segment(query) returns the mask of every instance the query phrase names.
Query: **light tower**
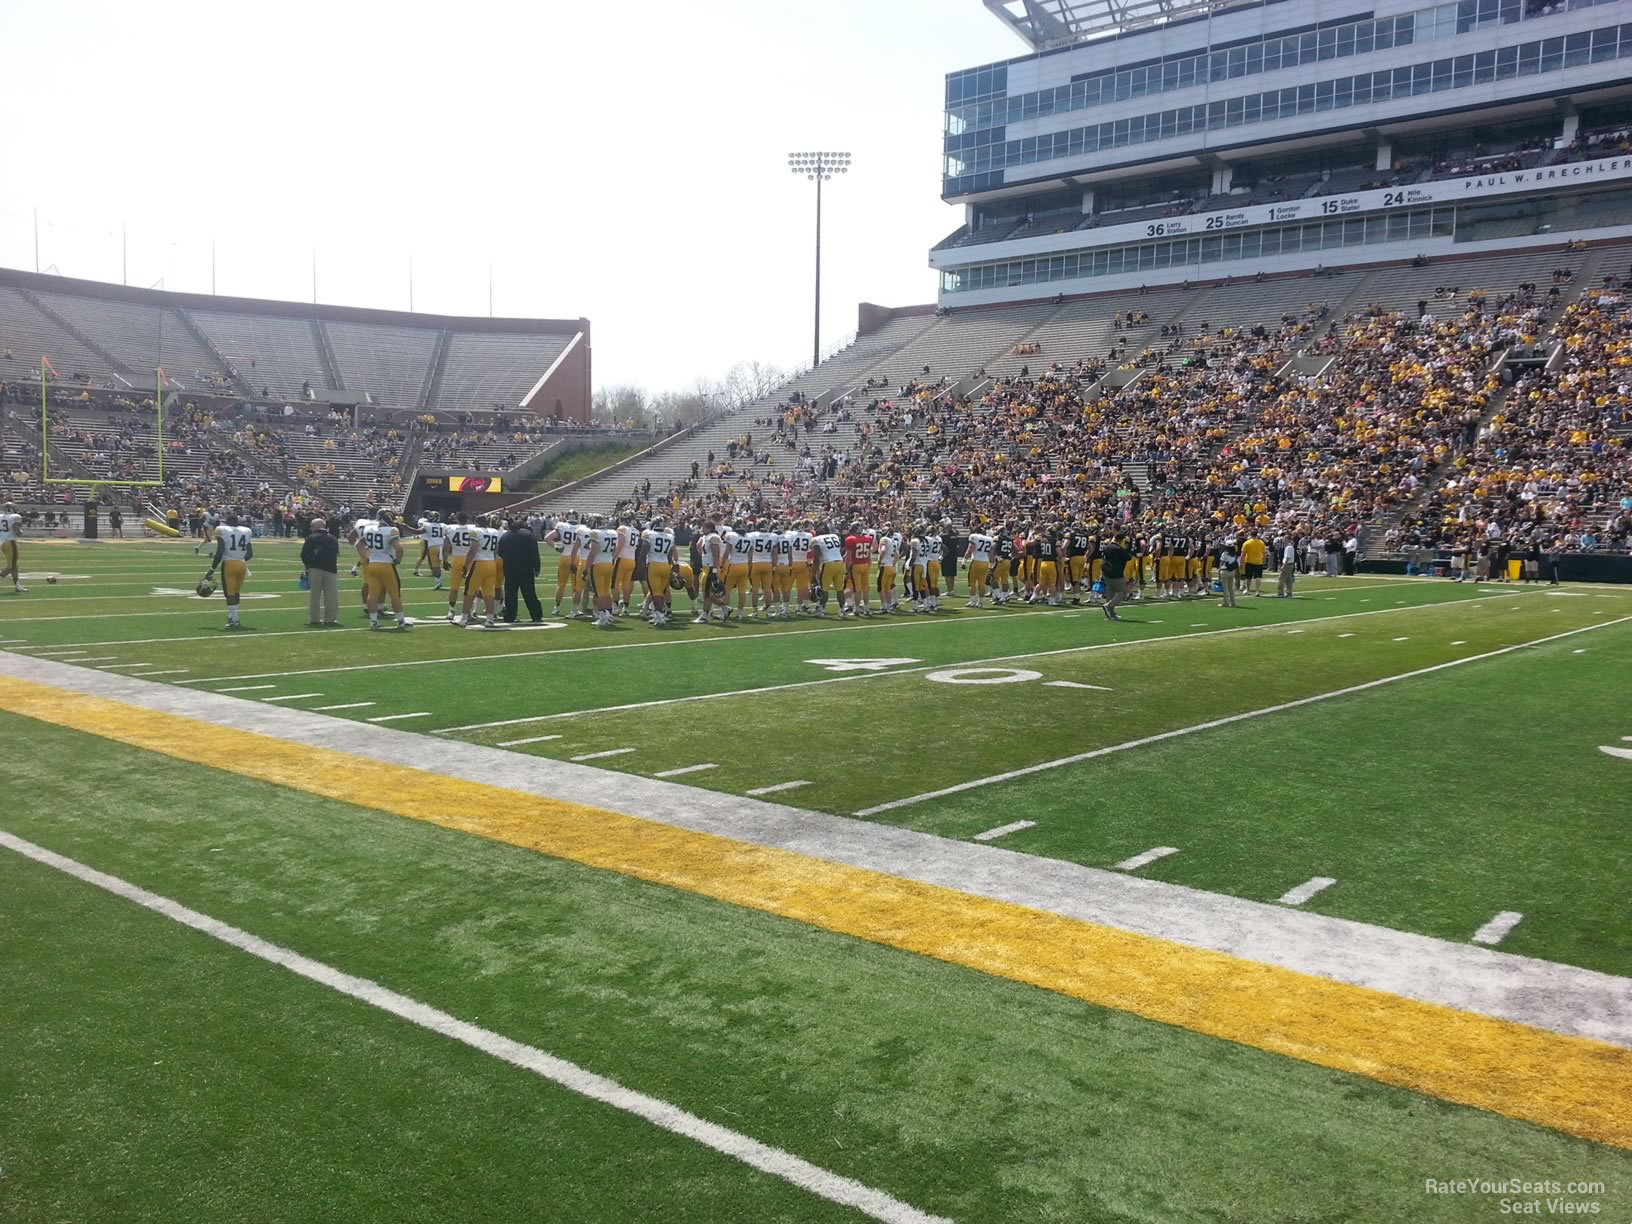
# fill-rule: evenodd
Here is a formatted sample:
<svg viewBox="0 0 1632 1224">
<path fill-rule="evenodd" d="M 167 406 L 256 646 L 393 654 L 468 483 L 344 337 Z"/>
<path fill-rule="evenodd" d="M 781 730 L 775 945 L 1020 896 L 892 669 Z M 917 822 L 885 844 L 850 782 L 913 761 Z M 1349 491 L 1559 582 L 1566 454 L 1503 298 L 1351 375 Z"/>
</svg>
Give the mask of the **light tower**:
<svg viewBox="0 0 1632 1224">
<path fill-rule="evenodd" d="M 847 152 L 820 151 L 816 152 L 796 152 L 788 154 L 788 165 L 791 172 L 814 181 L 816 185 L 815 286 L 814 315 L 813 366 L 819 362 L 821 354 L 820 340 L 822 184 L 826 180 L 848 171 L 852 155 Z"/>
</svg>

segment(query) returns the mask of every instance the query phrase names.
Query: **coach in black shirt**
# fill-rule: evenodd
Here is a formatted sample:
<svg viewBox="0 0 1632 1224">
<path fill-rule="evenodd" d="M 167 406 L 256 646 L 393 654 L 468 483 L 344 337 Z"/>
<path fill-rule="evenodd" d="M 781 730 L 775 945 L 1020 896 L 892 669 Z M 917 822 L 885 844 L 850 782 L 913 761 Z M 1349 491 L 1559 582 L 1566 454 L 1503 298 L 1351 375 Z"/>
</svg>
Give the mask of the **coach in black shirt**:
<svg viewBox="0 0 1632 1224">
<path fill-rule="evenodd" d="M 1129 595 L 1125 573 L 1128 565 L 1135 557 L 1129 548 L 1126 535 L 1119 535 L 1104 546 L 1102 553 L 1102 579 L 1104 586 L 1102 608 L 1108 620 L 1120 620 L 1115 608 L 1127 600 Z"/>
<path fill-rule="evenodd" d="M 517 618 L 517 592 L 526 603 L 532 624 L 542 622 L 542 607 L 536 592 L 535 581 L 541 567 L 541 562 L 537 538 L 523 520 L 512 520 L 498 543 L 498 555 L 503 565 L 504 585 L 504 600 L 503 621 L 513 624 Z"/>
</svg>

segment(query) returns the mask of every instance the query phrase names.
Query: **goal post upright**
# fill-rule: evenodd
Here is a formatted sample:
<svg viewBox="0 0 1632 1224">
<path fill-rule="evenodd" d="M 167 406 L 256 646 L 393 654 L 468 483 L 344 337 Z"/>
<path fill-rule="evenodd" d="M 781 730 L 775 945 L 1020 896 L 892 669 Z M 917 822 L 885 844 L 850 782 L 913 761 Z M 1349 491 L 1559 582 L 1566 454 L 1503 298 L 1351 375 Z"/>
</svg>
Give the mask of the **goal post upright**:
<svg viewBox="0 0 1632 1224">
<path fill-rule="evenodd" d="M 133 488 L 158 488 L 164 485 L 164 473 L 162 367 L 155 368 L 155 404 L 157 419 L 158 472 L 155 480 L 121 480 L 71 477 L 51 477 L 49 471 L 49 442 L 48 373 L 55 376 L 56 372 L 50 364 L 47 356 L 42 355 L 40 365 L 40 418 L 39 427 L 41 443 L 40 468 L 41 485 L 59 485 L 84 486 L 93 490 L 107 486 Z"/>
</svg>

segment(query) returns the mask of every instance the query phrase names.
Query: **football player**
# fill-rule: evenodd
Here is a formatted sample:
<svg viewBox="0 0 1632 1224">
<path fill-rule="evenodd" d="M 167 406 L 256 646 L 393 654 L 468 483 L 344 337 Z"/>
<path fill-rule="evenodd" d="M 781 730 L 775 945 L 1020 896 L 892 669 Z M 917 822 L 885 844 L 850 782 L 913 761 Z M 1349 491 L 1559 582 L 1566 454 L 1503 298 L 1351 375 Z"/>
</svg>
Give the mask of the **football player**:
<svg viewBox="0 0 1632 1224">
<path fill-rule="evenodd" d="M 446 555 L 446 568 L 449 574 L 448 601 L 447 616 L 450 622 L 457 622 L 460 612 L 457 601 L 463 597 L 468 579 L 468 555 L 475 538 L 466 513 L 458 512 L 452 516 L 454 521 L 447 525 L 444 535 L 444 547 Z"/>
<path fill-rule="evenodd" d="M 819 533 L 812 537 L 812 546 L 815 558 L 816 588 L 822 597 L 818 603 L 816 615 L 825 616 L 825 602 L 827 595 L 831 594 L 837 606 L 842 609 L 843 594 L 846 578 L 843 540 L 831 531 L 830 525 L 824 522 L 819 525 Z"/>
<path fill-rule="evenodd" d="M 618 527 L 609 520 L 596 515 L 590 534 L 591 548 L 591 583 L 596 607 L 594 622 L 598 627 L 611 628 L 614 623 L 613 605 L 615 594 L 615 580 L 620 533 Z"/>
<path fill-rule="evenodd" d="M 20 580 L 19 543 L 22 524 L 21 515 L 17 513 L 14 504 L 8 501 L 0 512 L 0 559 L 4 564 L 0 568 L 0 579 L 11 577 L 14 593 L 27 593 Z"/>
<path fill-rule="evenodd" d="M 381 511 L 375 520 L 360 534 L 357 546 L 360 561 L 363 566 L 364 586 L 370 629 L 378 631 L 380 607 L 383 600 L 389 599 L 399 630 L 407 630 L 409 626 L 404 616 L 398 568 L 405 548 L 391 512 Z"/>
<path fill-rule="evenodd" d="M 462 615 L 459 623 L 469 625 L 475 600 L 479 595 L 483 601 L 485 615 L 484 628 L 497 628 L 496 599 L 498 584 L 498 558 L 497 549 L 500 533 L 487 516 L 480 516 L 469 530 L 471 541 L 467 549 L 465 562 L 466 576 Z"/>
<path fill-rule="evenodd" d="M 224 524 L 215 528 L 216 549 L 206 580 L 210 580 L 219 568 L 221 575 L 221 586 L 227 605 L 227 629 L 240 629 L 239 607 L 244 581 L 249 575 L 248 564 L 253 554 L 250 527 L 240 526 L 236 512 L 227 512 Z"/>
<path fill-rule="evenodd" d="M 658 517 L 652 520 L 651 526 L 640 534 L 646 553 L 646 581 L 651 623 L 658 628 L 671 624 L 670 595 L 675 547 L 674 532 L 667 530 L 664 518 Z"/>
<path fill-rule="evenodd" d="M 985 588 L 990 568 L 991 559 L 996 548 L 996 540 L 988 534 L 974 530 L 969 536 L 966 554 L 968 565 L 968 592 L 966 606 L 979 609 L 985 607 Z"/>
<path fill-rule="evenodd" d="M 925 567 L 925 611 L 933 613 L 939 610 L 940 587 L 942 574 L 943 542 L 938 525 L 928 524 L 923 536 Z"/>
<path fill-rule="evenodd" d="M 625 515 L 619 521 L 615 529 L 617 537 L 614 574 L 612 579 L 614 600 L 618 614 L 626 616 L 631 614 L 629 604 L 632 597 L 640 532 L 632 515 Z"/>
<path fill-rule="evenodd" d="M 728 553 L 722 536 L 713 521 L 706 521 L 704 525 L 699 547 L 702 567 L 699 583 L 701 590 L 701 608 L 695 620 L 696 624 L 707 624 L 715 607 L 725 608 L 721 620 L 729 613 L 725 598 L 724 575 L 728 565 Z"/>
</svg>

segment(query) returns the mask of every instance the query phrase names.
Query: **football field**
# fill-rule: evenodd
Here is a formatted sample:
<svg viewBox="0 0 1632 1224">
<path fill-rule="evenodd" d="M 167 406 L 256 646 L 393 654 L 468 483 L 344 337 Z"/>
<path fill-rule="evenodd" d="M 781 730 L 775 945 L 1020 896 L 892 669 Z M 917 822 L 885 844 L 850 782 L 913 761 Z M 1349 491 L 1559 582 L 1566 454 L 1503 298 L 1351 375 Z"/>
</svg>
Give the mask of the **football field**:
<svg viewBox="0 0 1632 1224">
<path fill-rule="evenodd" d="M 961 585 L 939 614 L 698 626 L 621 620 L 609 631 L 564 618 L 492 631 L 447 624 L 445 594 L 403 571 L 411 631 L 370 631 L 344 574 L 340 628 L 308 628 L 295 542 L 258 541 L 239 632 L 225 632 L 223 600 L 192 593 L 207 564 L 181 541 L 25 542 L 25 595 L 0 594 L 0 727 L 9 750 L 0 840 L 0 1029 L 0 1219 L 1038 1220 L 1495 1220 L 1507 1199 L 1591 1203 L 1599 1218 L 1632 1219 L 1632 825 L 1632 589 L 1480 585 L 1378 576 L 1299 580 L 1295 599 L 1143 601 L 1113 625 L 1091 607 L 964 609 Z M 1553 1194 L 1503 1190 L 1509 1179 L 1562 1187 Z"/>
</svg>

